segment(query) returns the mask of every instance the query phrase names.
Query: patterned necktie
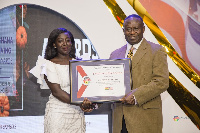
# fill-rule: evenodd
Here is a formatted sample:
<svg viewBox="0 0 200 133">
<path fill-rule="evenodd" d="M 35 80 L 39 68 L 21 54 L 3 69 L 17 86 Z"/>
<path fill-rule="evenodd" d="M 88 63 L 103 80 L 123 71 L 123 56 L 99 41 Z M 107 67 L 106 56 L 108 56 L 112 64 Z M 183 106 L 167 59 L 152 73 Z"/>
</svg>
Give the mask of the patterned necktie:
<svg viewBox="0 0 200 133">
<path fill-rule="evenodd" d="M 133 50 L 136 49 L 132 46 L 134 45 L 132 45 L 128 53 L 127 58 L 131 58 L 132 60 L 133 54 Z"/>
</svg>

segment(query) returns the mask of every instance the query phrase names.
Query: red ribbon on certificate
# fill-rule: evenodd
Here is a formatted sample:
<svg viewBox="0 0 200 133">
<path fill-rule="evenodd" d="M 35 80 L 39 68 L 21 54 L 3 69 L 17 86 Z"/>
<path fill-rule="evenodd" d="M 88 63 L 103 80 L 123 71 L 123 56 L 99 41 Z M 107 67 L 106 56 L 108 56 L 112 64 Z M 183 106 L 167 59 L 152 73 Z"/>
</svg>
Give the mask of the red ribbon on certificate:
<svg viewBox="0 0 200 133">
<path fill-rule="evenodd" d="M 78 90 L 77 94 L 77 98 L 81 98 L 81 97 L 83 93 L 87 87 L 90 81 L 90 79 L 85 72 L 81 66 L 76 66 L 77 68 L 77 70 L 80 74 L 83 79 L 83 83 L 79 90 Z"/>
</svg>

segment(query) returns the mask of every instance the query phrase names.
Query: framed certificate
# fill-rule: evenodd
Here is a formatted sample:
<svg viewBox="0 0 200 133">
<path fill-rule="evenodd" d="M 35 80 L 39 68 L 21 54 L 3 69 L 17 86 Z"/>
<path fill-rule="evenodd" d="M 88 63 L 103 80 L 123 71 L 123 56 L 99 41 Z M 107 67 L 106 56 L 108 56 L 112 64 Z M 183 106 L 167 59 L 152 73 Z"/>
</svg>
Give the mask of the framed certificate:
<svg viewBox="0 0 200 133">
<path fill-rule="evenodd" d="M 126 93 L 130 92 L 132 83 L 131 80 L 130 66 L 131 62 L 129 58 L 123 58 L 125 59 L 103 60 L 71 60 L 69 65 L 70 67 L 70 82 L 71 84 L 70 89 L 71 99 L 71 103 L 79 103 L 83 101 L 86 96 L 90 101 L 95 102 L 115 102 L 122 98 Z"/>
</svg>

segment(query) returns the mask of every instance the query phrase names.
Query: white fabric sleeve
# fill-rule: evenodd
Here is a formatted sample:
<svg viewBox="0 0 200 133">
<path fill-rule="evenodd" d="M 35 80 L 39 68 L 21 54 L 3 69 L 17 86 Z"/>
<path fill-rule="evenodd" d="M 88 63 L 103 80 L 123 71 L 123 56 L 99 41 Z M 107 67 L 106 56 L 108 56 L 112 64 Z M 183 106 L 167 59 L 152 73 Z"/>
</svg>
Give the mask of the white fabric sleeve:
<svg viewBox="0 0 200 133">
<path fill-rule="evenodd" d="M 40 88 L 43 89 L 49 89 L 49 88 L 45 81 L 44 76 L 45 75 L 46 75 L 49 82 L 54 83 L 60 84 L 58 75 L 57 74 L 56 67 L 54 63 L 50 61 L 45 59 L 41 56 L 38 56 L 38 59 L 36 63 L 36 66 L 32 68 L 29 72 L 33 74 L 37 79 L 37 83 L 41 84 L 40 85 Z"/>
</svg>

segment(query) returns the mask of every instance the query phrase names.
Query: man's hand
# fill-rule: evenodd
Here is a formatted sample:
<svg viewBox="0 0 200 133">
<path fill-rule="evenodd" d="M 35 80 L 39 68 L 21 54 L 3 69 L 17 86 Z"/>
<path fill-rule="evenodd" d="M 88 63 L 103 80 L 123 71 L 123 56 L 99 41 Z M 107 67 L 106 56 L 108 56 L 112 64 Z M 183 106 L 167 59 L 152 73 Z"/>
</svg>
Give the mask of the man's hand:
<svg viewBox="0 0 200 133">
<path fill-rule="evenodd" d="M 119 102 L 120 100 L 123 105 L 125 103 L 125 99 L 127 95 L 126 94 L 123 98 L 119 99 Z"/>
<path fill-rule="evenodd" d="M 121 99 L 119 100 L 124 104 L 136 105 L 135 104 L 135 99 L 133 95 L 133 92 L 132 91 L 127 94 Z"/>
</svg>

